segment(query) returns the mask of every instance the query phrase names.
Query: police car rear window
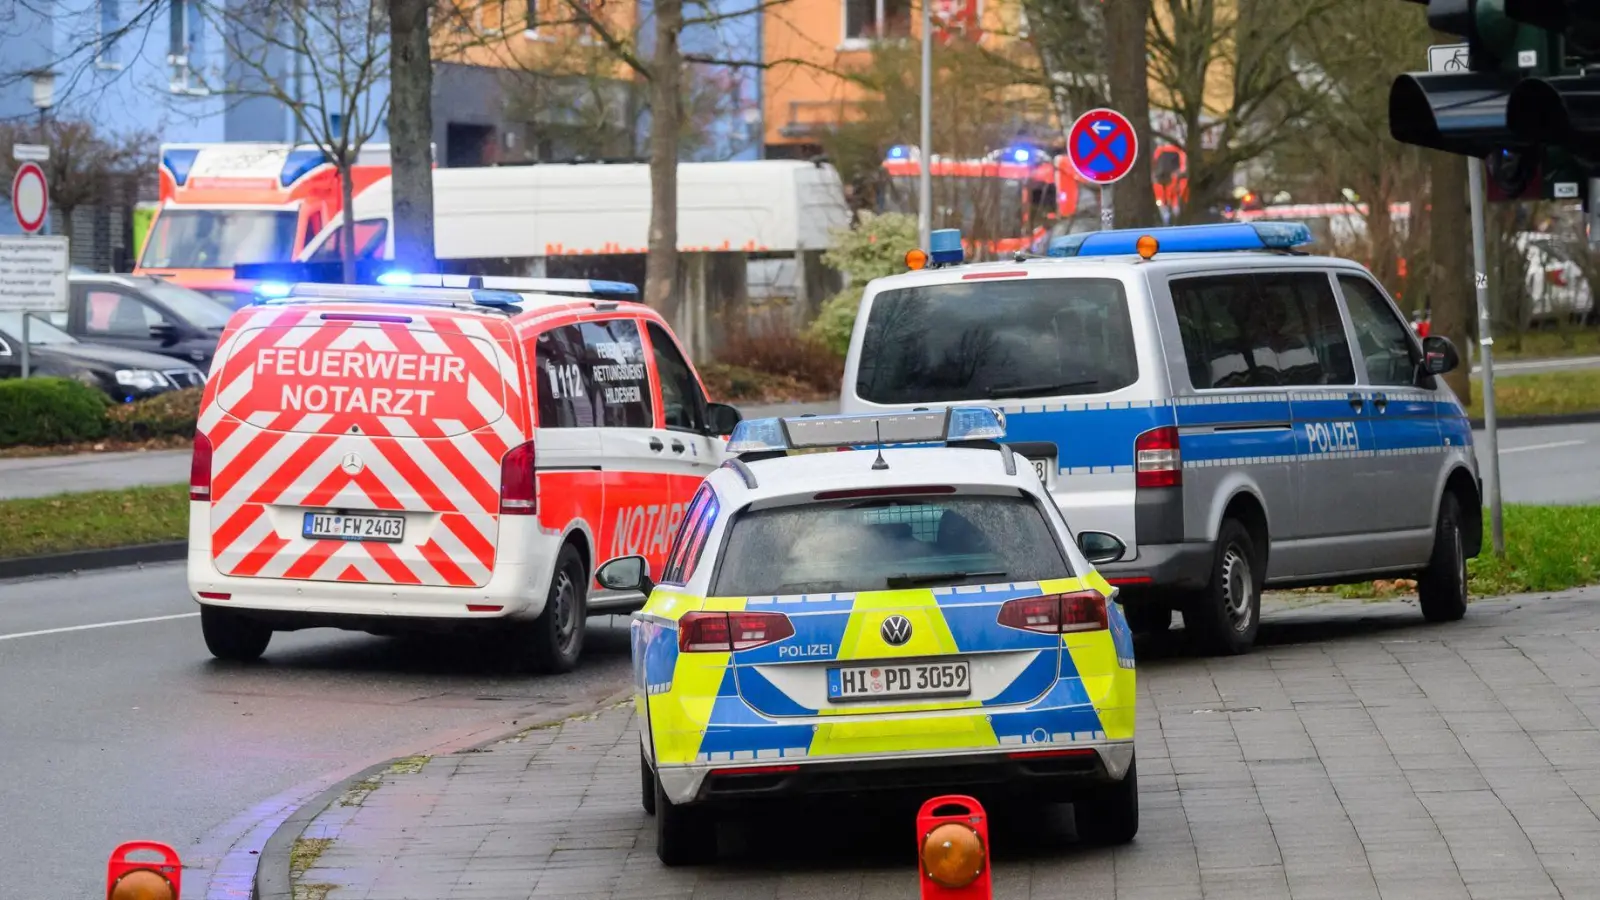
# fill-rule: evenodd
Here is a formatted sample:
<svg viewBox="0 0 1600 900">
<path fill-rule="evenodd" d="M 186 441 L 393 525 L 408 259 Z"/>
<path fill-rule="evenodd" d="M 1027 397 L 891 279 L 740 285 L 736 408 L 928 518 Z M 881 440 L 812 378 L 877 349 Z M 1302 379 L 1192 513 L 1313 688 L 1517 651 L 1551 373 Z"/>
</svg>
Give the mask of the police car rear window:
<svg viewBox="0 0 1600 900">
<path fill-rule="evenodd" d="M 1139 373 L 1125 291 L 1119 280 L 1094 278 L 1031 278 L 1023 280 L 963 282 L 884 291 L 873 298 L 861 351 L 855 391 L 861 399 L 877 403 L 941 402 L 1093 394 L 1113 391 L 1135 383 Z"/>
<path fill-rule="evenodd" d="M 1033 581 L 1072 576 L 1072 570 L 1038 506 L 1027 498 L 989 495 L 940 495 L 937 499 L 893 498 L 794 505 L 742 513 L 732 521 L 711 592 L 717 596 L 767 596 Z"/>
</svg>

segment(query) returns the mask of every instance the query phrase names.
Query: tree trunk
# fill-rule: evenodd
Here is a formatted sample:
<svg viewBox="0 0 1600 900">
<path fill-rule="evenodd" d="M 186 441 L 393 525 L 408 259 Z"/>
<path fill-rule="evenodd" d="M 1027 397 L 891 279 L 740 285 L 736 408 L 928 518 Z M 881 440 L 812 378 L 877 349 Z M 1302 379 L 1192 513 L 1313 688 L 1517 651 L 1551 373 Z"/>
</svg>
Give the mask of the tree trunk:
<svg viewBox="0 0 1600 900">
<path fill-rule="evenodd" d="M 355 236 L 356 238 L 353 210 L 353 199 L 352 162 L 355 151 L 346 151 L 337 161 L 342 207 L 345 212 L 339 238 L 342 282 L 346 284 L 356 284 Z"/>
<path fill-rule="evenodd" d="M 1107 64 L 1111 106 L 1131 120 L 1137 137 L 1139 157 L 1131 172 L 1117 186 L 1115 194 L 1115 228 L 1160 225 L 1153 193 L 1151 160 L 1154 149 L 1150 120 L 1146 44 L 1146 33 L 1151 10 L 1151 0 L 1118 0 L 1104 7 L 1107 54 Z"/>
<path fill-rule="evenodd" d="M 1429 298 L 1433 323 L 1431 333 L 1449 338 L 1459 350 L 1462 359 L 1461 366 L 1444 378 L 1464 405 L 1470 402 L 1471 383 L 1467 349 L 1472 332 L 1470 325 L 1474 301 L 1472 293 L 1474 289 L 1473 272 L 1468 252 L 1470 237 L 1470 212 L 1467 200 L 1467 174 L 1465 157 L 1428 150 L 1430 158 L 1431 189 Z"/>
<path fill-rule="evenodd" d="M 436 269 L 431 145 L 432 131 L 431 89 L 432 81 L 429 15 L 430 4 L 425 0 L 390 0 L 390 103 L 387 120 L 391 150 L 391 184 L 395 259 L 412 272 L 431 272 Z"/>
<path fill-rule="evenodd" d="M 682 109 L 681 85 L 682 63 L 678 42 L 683 20 L 682 0 L 658 0 L 655 9 L 655 52 L 650 68 L 650 165 L 652 202 L 644 294 L 644 301 L 671 321 L 676 314 L 680 298 L 677 288 L 678 242 L 677 216 L 678 212 L 677 181 Z"/>
</svg>

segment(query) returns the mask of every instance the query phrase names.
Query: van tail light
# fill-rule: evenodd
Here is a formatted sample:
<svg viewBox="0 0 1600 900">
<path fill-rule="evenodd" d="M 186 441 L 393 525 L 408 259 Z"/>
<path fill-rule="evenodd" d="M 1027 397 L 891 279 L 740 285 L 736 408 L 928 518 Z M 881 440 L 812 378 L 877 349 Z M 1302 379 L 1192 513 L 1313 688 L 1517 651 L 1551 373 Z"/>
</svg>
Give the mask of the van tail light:
<svg viewBox="0 0 1600 900">
<path fill-rule="evenodd" d="M 695 611 L 684 614 L 679 621 L 679 647 L 681 652 L 727 652 L 751 649 L 786 639 L 794 635 L 794 628 L 788 617 L 782 613 L 762 612 L 707 612 Z"/>
<path fill-rule="evenodd" d="M 530 441 L 512 448 L 502 457 L 500 487 L 500 505 L 499 510 L 501 515 L 537 515 L 537 490 L 535 472 L 535 458 L 534 443 Z"/>
<path fill-rule="evenodd" d="M 1109 628 L 1105 597 L 1095 590 L 1062 594 L 1020 598 L 1007 601 L 1001 605 L 997 620 L 1000 625 L 1013 628 L 1047 634 L 1060 634 L 1103 630 Z"/>
<path fill-rule="evenodd" d="M 1165 426 L 1141 433 L 1135 440 L 1135 472 L 1137 488 L 1158 488 L 1182 486 L 1182 464 L 1177 427 Z"/>
<path fill-rule="evenodd" d="M 205 433 L 197 432 L 194 439 L 191 462 L 189 497 L 190 501 L 209 501 L 211 497 L 212 467 L 213 446 Z"/>
</svg>

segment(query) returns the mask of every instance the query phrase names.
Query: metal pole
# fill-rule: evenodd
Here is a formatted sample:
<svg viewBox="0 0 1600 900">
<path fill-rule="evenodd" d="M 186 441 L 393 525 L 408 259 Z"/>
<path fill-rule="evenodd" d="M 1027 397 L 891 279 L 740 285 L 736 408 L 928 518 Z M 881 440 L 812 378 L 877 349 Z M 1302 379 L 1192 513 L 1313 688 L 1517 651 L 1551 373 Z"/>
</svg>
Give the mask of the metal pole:
<svg viewBox="0 0 1600 900">
<path fill-rule="evenodd" d="M 932 156 L 931 139 L 932 43 L 932 31 L 931 0 L 922 0 L 921 19 L 921 81 L 919 195 L 919 246 L 928 248 L 932 226 L 932 189 L 931 172 Z"/>
<path fill-rule="evenodd" d="M 30 377 L 31 366 L 30 349 L 30 314 L 24 311 L 21 322 L 21 348 L 20 352 L 21 378 L 26 379 Z"/>
<path fill-rule="evenodd" d="M 1100 207 L 1100 231 L 1112 230 L 1114 219 L 1114 184 L 1104 184 L 1099 187 Z"/>
<path fill-rule="evenodd" d="M 1487 276 L 1485 211 L 1486 199 L 1484 164 L 1480 159 L 1473 158 L 1468 161 L 1476 294 L 1483 376 L 1482 385 L 1485 430 L 1489 472 L 1488 483 L 1493 549 L 1496 556 L 1503 557 L 1505 553 L 1494 385 L 1490 302 Z"/>
</svg>

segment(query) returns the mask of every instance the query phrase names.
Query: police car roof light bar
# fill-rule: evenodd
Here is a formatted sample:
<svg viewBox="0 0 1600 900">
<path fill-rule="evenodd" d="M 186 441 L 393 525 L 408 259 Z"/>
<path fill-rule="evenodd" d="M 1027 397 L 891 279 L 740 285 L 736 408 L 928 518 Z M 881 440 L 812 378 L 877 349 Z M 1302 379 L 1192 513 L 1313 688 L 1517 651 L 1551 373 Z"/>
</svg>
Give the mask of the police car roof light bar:
<svg viewBox="0 0 1600 900">
<path fill-rule="evenodd" d="M 859 445 L 943 443 L 962 441 L 997 440 L 1005 437 L 1005 428 L 998 413 L 992 409 L 980 407 L 952 407 L 943 410 L 871 414 L 792 417 L 745 420 L 737 426 L 727 445 L 729 454 L 806 449 L 854 447 Z"/>
<path fill-rule="evenodd" d="M 1135 255 L 1139 238 L 1148 236 L 1156 239 L 1162 253 L 1186 253 L 1275 250 L 1288 250 L 1314 242 L 1309 227 L 1301 222 L 1278 222 L 1230 223 L 1138 229 L 1125 229 L 1064 235 L 1051 241 L 1048 252 L 1050 257 L 1091 257 Z"/>
<path fill-rule="evenodd" d="M 500 309 L 514 308 L 523 301 L 517 293 L 499 290 L 467 290 L 451 288 L 403 288 L 363 285 L 300 283 L 289 287 L 287 293 L 268 299 L 286 301 L 314 299 L 403 304 L 418 304 L 459 307 L 479 306 Z"/>
<path fill-rule="evenodd" d="M 933 263 L 941 265 L 961 264 L 964 259 L 964 251 L 961 241 L 961 232 L 957 229 L 940 229 L 929 232 L 929 257 Z"/>
</svg>

